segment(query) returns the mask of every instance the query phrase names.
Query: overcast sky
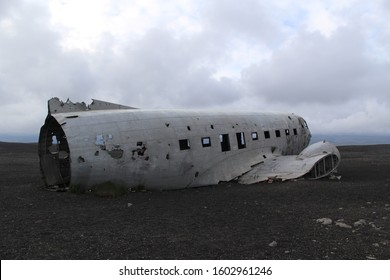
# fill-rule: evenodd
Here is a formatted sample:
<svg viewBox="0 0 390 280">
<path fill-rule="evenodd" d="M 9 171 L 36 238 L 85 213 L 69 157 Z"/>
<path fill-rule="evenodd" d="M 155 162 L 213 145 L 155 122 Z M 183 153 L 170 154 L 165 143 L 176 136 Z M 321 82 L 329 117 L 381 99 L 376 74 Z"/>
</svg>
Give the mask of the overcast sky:
<svg viewBox="0 0 390 280">
<path fill-rule="evenodd" d="M 313 133 L 390 133 L 390 0 L 330 0 L 326 1 L 280 0 L 271 1 L 255 0 L 171 0 L 0 0 L 0 109 L 1 115 L 0 134 L 38 134 L 47 112 L 47 100 L 56 96 L 63 100 L 91 102 L 91 97 L 141 108 L 175 108 L 258 111 L 294 112 L 306 119 Z"/>
</svg>

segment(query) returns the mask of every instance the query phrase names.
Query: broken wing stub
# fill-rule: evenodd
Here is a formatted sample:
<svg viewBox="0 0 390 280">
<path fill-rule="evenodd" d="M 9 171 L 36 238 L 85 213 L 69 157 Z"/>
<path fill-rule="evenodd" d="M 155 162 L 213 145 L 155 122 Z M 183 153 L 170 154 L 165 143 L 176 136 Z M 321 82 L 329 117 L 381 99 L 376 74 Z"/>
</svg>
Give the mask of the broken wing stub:
<svg viewBox="0 0 390 280">
<path fill-rule="evenodd" d="M 321 141 L 309 146 L 298 155 L 282 156 L 277 156 L 267 159 L 255 166 L 248 172 L 238 178 L 238 182 L 242 184 L 251 184 L 269 180 L 269 179 L 288 180 L 304 177 L 310 179 L 317 179 L 325 177 L 335 172 L 340 162 L 341 157 L 336 145 L 326 141 Z"/>
<path fill-rule="evenodd" d="M 136 108 L 123 105 L 94 99 L 92 99 L 92 103 L 88 105 L 83 102 L 72 102 L 68 99 L 65 103 L 56 97 L 48 100 L 48 110 L 49 114 L 76 112 L 98 110 L 106 110 L 129 109 L 136 109 Z"/>
</svg>

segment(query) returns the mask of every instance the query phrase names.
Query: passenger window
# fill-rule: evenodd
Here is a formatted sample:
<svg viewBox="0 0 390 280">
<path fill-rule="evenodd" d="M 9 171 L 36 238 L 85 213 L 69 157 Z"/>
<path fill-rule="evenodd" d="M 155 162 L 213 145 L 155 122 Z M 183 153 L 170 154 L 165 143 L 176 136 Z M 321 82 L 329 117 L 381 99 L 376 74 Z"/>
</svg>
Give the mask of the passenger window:
<svg viewBox="0 0 390 280">
<path fill-rule="evenodd" d="M 288 136 L 290 135 L 290 133 L 289 129 L 285 129 L 285 135 Z"/>
<path fill-rule="evenodd" d="M 264 131 L 264 135 L 265 139 L 269 139 L 270 137 L 270 132 L 268 131 Z"/>
<path fill-rule="evenodd" d="M 180 150 L 186 150 L 190 149 L 190 141 L 187 139 L 181 139 L 180 141 L 179 139 L 179 144 Z"/>
<path fill-rule="evenodd" d="M 223 134 L 219 135 L 221 146 L 221 148 L 222 152 L 229 151 L 230 151 L 230 146 L 229 135 L 227 134 Z"/>
<path fill-rule="evenodd" d="M 209 147 L 211 146 L 211 142 L 210 137 L 204 137 L 201 139 L 202 143 L 202 147 Z"/>
<path fill-rule="evenodd" d="M 252 140 L 258 140 L 258 133 L 257 132 L 253 132 L 251 133 L 252 137 Z"/>
<path fill-rule="evenodd" d="M 295 135 L 299 134 L 297 133 L 297 129 L 295 127 L 293 130 L 294 135 Z"/>
<path fill-rule="evenodd" d="M 238 132 L 240 133 L 236 133 L 237 141 L 238 145 L 238 149 L 241 149 L 246 148 L 245 137 L 244 133 L 242 132 Z"/>
<path fill-rule="evenodd" d="M 281 135 L 280 130 L 275 130 L 275 133 L 276 137 L 281 137 Z"/>
</svg>

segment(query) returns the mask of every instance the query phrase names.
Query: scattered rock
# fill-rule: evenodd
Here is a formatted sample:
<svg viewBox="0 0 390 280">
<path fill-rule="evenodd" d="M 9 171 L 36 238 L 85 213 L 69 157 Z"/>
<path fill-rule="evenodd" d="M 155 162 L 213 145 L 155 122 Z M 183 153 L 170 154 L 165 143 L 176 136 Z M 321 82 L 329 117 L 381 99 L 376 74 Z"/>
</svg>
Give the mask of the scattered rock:
<svg viewBox="0 0 390 280">
<path fill-rule="evenodd" d="M 134 204 L 131 203 L 128 203 L 127 206 L 130 207 Z"/>
<path fill-rule="evenodd" d="M 365 257 L 369 260 L 375 260 L 377 259 L 373 256 L 367 256 Z"/>
<path fill-rule="evenodd" d="M 277 246 L 277 242 L 275 241 L 272 242 L 268 245 L 271 247 L 276 247 Z"/>
<path fill-rule="evenodd" d="M 345 223 L 341 222 L 335 222 L 335 225 L 342 228 L 350 229 L 353 227 Z"/>
<path fill-rule="evenodd" d="M 366 225 L 366 223 L 367 225 L 366 220 L 362 219 L 359 220 L 354 223 L 354 225 L 355 227 L 362 226 Z"/>
<path fill-rule="evenodd" d="M 379 244 L 377 243 L 371 244 L 375 247 L 379 247 Z"/>
<path fill-rule="evenodd" d="M 380 230 L 380 228 L 379 228 L 372 222 L 371 222 L 368 224 L 372 226 L 371 227 L 375 230 Z"/>
<path fill-rule="evenodd" d="M 317 223 L 321 223 L 323 225 L 331 225 L 332 223 L 332 219 L 328 218 L 320 218 L 316 220 Z"/>
<path fill-rule="evenodd" d="M 329 179 L 332 180 L 341 180 L 341 176 L 337 176 L 333 174 L 331 174 L 330 176 L 329 174 Z"/>
</svg>

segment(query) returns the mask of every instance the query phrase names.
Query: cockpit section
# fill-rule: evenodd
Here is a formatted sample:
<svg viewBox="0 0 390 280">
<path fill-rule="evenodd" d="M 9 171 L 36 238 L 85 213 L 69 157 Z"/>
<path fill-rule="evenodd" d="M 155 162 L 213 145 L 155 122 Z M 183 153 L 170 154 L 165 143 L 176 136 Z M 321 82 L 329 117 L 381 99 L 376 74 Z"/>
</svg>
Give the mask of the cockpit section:
<svg viewBox="0 0 390 280">
<path fill-rule="evenodd" d="M 298 119 L 302 130 L 302 134 L 304 138 L 304 147 L 308 146 L 311 140 L 311 133 L 308 126 L 306 121 L 301 117 L 299 117 Z"/>
</svg>

